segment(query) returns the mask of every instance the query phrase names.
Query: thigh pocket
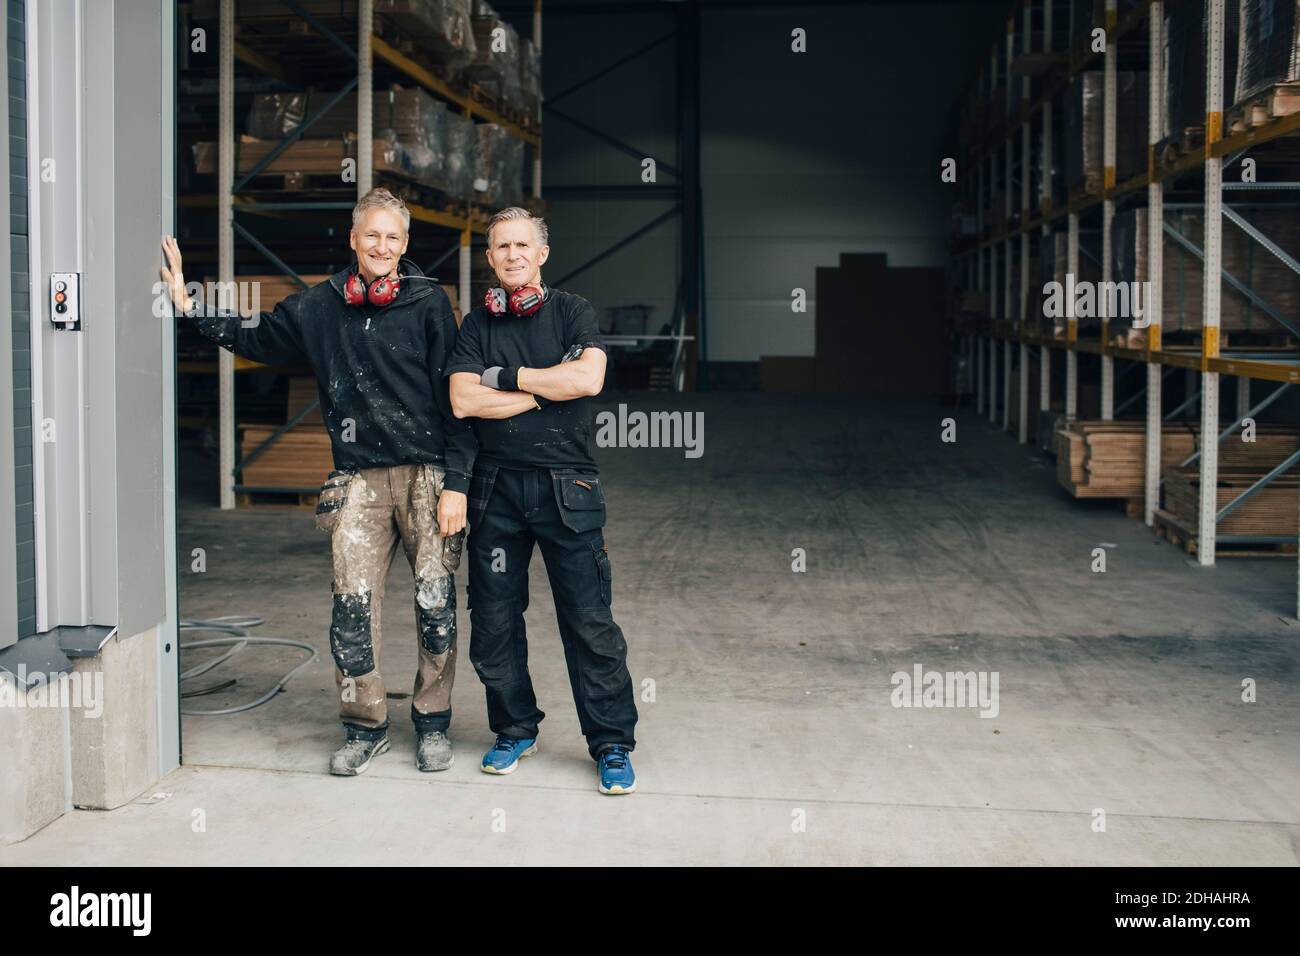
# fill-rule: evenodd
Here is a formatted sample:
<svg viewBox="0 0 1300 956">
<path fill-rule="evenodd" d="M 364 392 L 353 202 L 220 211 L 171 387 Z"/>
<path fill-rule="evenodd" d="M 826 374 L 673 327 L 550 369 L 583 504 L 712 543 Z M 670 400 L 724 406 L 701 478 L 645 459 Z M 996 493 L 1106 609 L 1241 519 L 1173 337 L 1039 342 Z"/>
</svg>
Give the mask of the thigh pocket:
<svg viewBox="0 0 1300 956">
<path fill-rule="evenodd" d="M 607 607 L 612 606 L 612 570 L 606 547 L 602 546 L 594 551 L 600 583 L 602 602 Z"/>
<path fill-rule="evenodd" d="M 322 486 L 315 514 L 315 524 L 318 529 L 327 532 L 332 532 L 337 523 L 341 512 L 347 501 L 349 485 L 353 476 L 351 473 L 333 471 Z"/>
<path fill-rule="evenodd" d="M 440 540 L 443 542 L 442 559 L 442 565 L 449 574 L 456 573 L 461 563 L 463 554 L 466 532 L 463 530 Z"/>
<path fill-rule="evenodd" d="M 572 531 L 580 533 L 603 528 L 605 521 L 605 502 L 599 478 L 588 474 L 568 472 L 551 472 L 562 523 Z"/>
</svg>

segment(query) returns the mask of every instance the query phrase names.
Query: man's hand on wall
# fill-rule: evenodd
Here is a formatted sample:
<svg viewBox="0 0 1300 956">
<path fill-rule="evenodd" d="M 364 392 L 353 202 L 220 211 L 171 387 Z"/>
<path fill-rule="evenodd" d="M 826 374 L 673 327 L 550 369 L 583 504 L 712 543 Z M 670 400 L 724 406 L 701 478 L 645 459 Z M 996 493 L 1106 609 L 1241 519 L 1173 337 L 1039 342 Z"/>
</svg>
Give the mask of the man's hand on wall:
<svg viewBox="0 0 1300 956">
<path fill-rule="evenodd" d="M 182 269 L 182 258 L 178 244 L 173 236 L 163 236 L 162 245 L 166 260 L 166 265 L 160 267 L 160 276 L 167 285 L 173 304 L 179 312 L 188 312 L 192 304 L 185 290 L 185 282 Z"/>
</svg>

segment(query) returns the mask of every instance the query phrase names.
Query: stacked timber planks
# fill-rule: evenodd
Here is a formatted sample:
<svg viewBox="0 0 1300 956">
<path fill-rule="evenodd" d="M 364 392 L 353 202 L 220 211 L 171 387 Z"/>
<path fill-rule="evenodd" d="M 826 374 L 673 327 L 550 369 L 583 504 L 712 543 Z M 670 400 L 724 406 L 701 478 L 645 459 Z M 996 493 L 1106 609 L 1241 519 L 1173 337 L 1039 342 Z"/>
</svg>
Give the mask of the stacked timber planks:
<svg viewBox="0 0 1300 956">
<path fill-rule="evenodd" d="M 1056 433 L 1058 482 L 1076 498 L 1137 498 L 1144 496 L 1145 476 L 1145 423 L 1141 421 L 1071 421 L 1060 419 Z M 1162 461 L 1181 461 L 1195 451 L 1195 430 L 1180 423 L 1165 424 L 1162 436 Z"/>
<path fill-rule="evenodd" d="M 1145 423 L 1141 421 L 1076 421 L 1060 421 L 1056 433 L 1058 482 L 1076 498 L 1142 498 L 1145 490 Z M 1219 443 L 1219 466 L 1222 473 L 1232 473 L 1233 469 L 1257 470 L 1261 474 L 1282 461 L 1300 446 L 1300 431 L 1291 426 L 1257 426 L 1254 442 L 1245 442 L 1238 433 Z M 1162 473 L 1178 466 L 1200 448 L 1198 423 L 1164 423 L 1161 447 Z"/>
<path fill-rule="evenodd" d="M 221 291 L 214 276 L 205 276 L 202 280 L 202 299 L 209 304 L 226 309 L 235 309 L 242 317 L 249 318 L 256 312 L 270 312 L 284 299 L 303 290 L 301 286 L 290 277 L 283 274 L 244 274 L 233 277 L 238 287 L 227 293 L 228 301 L 220 301 Z M 308 274 L 300 276 L 309 288 L 329 279 L 329 274 Z"/>
<path fill-rule="evenodd" d="M 323 424 L 301 423 L 281 436 L 271 447 L 243 470 L 241 484 L 249 486 L 281 488 L 318 488 L 326 479 L 333 466 L 329 437 Z M 242 426 L 241 457 L 248 455 L 265 441 L 279 426 L 250 424 Z"/>
<path fill-rule="evenodd" d="M 307 414 L 302 421 L 284 434 L 268 449 L 242 471 L 241 484 L 254 487 L 277 488 L 318 488 L 326 479 L 333 466 L 331 443 L 318 406 Z M 286 420 L 299 412 L 318 395 L 315 378 L 308 376 L 290 377 Z M 242 426 L 241 459 L 246 458 L 281 426 L 266 424 L 247 424 Z"/>
<path fill-rule="evenodd" d="M 1218 523 L 1217 532 L 1223 535 L 1287 535 L 1294 538 L 1300 533 L 1297 504 L 1300 476 L 1294 466 L 1254 494 Z M 1165 475 L 1165 511 L 1183 526 L 1194 530 L 1198 525 L 1200 477 L 1196 468 L 1174 468 Z M 1216 488 L 1216 512 L 1229 504 L 1271 469 L 1263 465 L 1252 468 L 1240 467 L 1220 468 Z"/>
<path fill-rule="evenodd" d="M 262 171 L 262 175 L 283 175 L 290 186 L 301 185 L 297 178 L 308 175 L 329 177 L 338 181 L 344 158 L 356 159 L 356 141 L 339 139 L 311 139 L 303 138 L 292 144 L 279 155 Z M 407 177 L 408 171 L 402 164 L 397 141 L 378 137 L 373 140 L 373 167 L 375 172 Z M 236 149 L 238 175 L 247 173 L 276 147 L 281 145 L 279 141 L 259 140 L 244 135 Z M 217 170 L 218 145 L 215 141 L 193 143 L 195 171 L 200 174 L 215 174 Z"/>
</svg>

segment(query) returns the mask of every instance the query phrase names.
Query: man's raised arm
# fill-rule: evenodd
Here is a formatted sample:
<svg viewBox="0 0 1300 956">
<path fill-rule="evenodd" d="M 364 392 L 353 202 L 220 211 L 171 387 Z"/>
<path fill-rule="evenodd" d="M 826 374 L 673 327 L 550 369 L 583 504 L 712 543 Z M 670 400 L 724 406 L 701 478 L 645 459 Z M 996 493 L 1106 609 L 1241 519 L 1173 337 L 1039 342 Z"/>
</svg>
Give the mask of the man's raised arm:
<svg viewBox="0 0 1300 956">
<path fill-rule="evenodd" d="M 296 316 L 300 293 L 295 293 L 276 305 L 272 311 L 263 311 L 245 321 L 237 312 L 220 310 L 211 303 L 196 302 L 186 293 L 180 249 L 174 237 L 166 236 L 161 243 L 167 263 L 158 270 L 170 295 L 177 314 L 186 316 L 206 338 L 240 356 L 266 364 L 289 364 L 306 361 Z"/>
</svg>

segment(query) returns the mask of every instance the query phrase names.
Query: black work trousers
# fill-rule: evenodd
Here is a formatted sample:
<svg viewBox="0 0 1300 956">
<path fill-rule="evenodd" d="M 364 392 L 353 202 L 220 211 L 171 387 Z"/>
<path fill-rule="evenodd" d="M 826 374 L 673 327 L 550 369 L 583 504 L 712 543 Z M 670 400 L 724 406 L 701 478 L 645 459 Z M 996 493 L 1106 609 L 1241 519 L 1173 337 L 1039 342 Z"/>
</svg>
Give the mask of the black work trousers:
<svg viewBox="0 0 1300 956">
<path fill-rule="evenodd" d="M 582 730 L 593 758 L 615 744 L 634 749 L 634 729 L 637 717 L 632 684 L 626 663 L 627 642 L 612 616 L 612 572 L 603 534 L 606 507 L 599 479 L 594 472 L 537 468 L 517 469 L 481 462 L 475 468 L 469 496 L 468 593 L 471 626 L 470 659 L 486 689 L 489 724 L 494 733 L 520 739 L 536 737 L 544 712 L 539 709 L 528 670 L 524 613 L 528 605 L 528 570 L 535 542 L 540 546 L 548 574 L 574 701 Z"/>
</svg>

